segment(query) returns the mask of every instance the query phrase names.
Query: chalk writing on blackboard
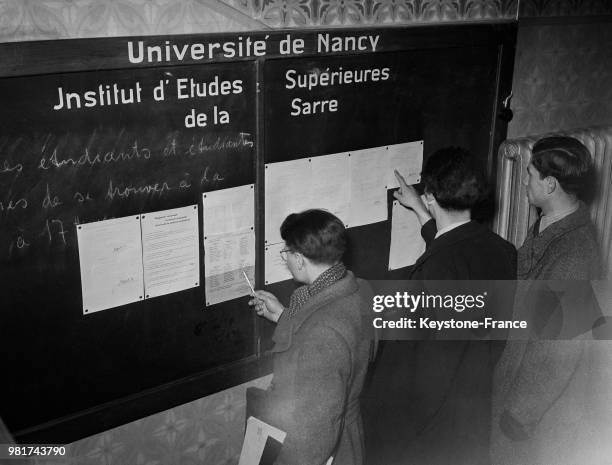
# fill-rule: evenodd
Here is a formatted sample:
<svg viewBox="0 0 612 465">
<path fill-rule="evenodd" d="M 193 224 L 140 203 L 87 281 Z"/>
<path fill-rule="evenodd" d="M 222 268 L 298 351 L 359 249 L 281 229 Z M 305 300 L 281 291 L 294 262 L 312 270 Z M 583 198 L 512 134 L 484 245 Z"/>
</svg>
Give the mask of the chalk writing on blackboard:
<svg viewBox="0 0 612 465">
<path fill-rule="evenodd" d="M 110 178 L 107 191 L 105 198 L 112 201 L 117 197 L 122 198 L 127 198 L 132 195 L 141 194 L 159 194 L 160 196 L 164 194 L 164 192 L 172 190 L 172 187 L 169 186 L 168 182 L 158 182 L 150 184 L 146 184 L 137 186 L 131 185 L 124 185 L 118 186 L 113 184 L 113 180 Z"/>
<path fill-rule="evenodd" d="M 26 198 L 19 198 L 17 199 L 10 197 L 4 201 L 0 200 L 0 212 L 11 211 L 17 209 L 25 209 L 29 206 Z"/>
<path fill-rule="evenodd" d="M 15 164 L 11 164 L 8 160 L 4 160 L 2 167 L 0 167 L 0 174 L 9 173 L 13 172 L 20 173 L 23 169 L 23 165 L 20 163 Z"/>
<path fill-rule="evenodd" d="M 78 216 L 85 214 L 87 222 L 103 220 L 103 213 L 109 204 L 118 205 L 167 198 L 173 195 L 218 188 L 227 178 L 225 170 L 214 157 L 218 154 L 242 154 L 250 152 L 254 146 L 253 135 L 247 131 L 233 131 L 228 133 L 187 135 L 179 130 L 157 136 L 150 134 L 135 134 L 124 129 L 114 132 L 99 129 L 84 135 L 43 133 L 30 138 L 20 138 L 10 145 L 2 144 L 10 149 L 0 161 L 0 214 L 5 226 L 0 241 L 0 260 L 11 259 L 15 253 L 26 254 L 31 246 L 47 248 L 61 252 L 57 247 L 73 246 L 76 238 L 75 226 L 81 223 Z M 140 165 L 154 170 L 163 169 L 170 157 L 177 168 L 160 177 L 151 174 L 134 176 L 126 175 L 123 169 L 140 171 Z M 197 169 L 185 169 L 184 163 L 196 158 L 202 158 Z M 32 185 L 31 180 L 37 171 L 44 177 L 41 182 Z M 70 186 L 64 182 L 66 174 L 74 179 Z M 100 209 L 101 215 L 88 213 L 93 209 Z"/>
<path fill-rule="evenodd" d="M 124 161 L 141 159 L 148 160 L 151 156 L 151 152 L 149 148 L 143 147 L 139 147 L 138 141 L 134 141 L 133 145 L 127 150 L 110 150 L 106 152 L 93 151 L 85 147 L 82 154 L 76 158 L 68 156 L 58 155 L 58 147 L 54 148 L 49 156 L 45 155 L 46 151 L 44 150 L 38 166 L 39 169 L 47 170 L 51 168 L 61 168 L 65 166 L 73 166 L 77 167 L 84 166 L 93 166 L 97 164 L 105 164 L 116 163 Z"/>
</svg>

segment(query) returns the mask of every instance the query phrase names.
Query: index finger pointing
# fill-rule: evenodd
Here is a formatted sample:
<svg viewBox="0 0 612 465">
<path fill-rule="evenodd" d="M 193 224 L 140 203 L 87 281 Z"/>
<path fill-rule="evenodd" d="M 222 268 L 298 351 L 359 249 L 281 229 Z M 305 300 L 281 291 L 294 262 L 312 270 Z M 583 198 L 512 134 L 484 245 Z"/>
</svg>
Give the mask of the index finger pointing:
<svg viewBox="0 0 612 465">
<path fill-rule="evenodd" d="M 403 176 L 395 169 L 394 168 L 394 173 L 401 187 L 406 186 L 407 186 L 407 184 Z"/>
</svg>

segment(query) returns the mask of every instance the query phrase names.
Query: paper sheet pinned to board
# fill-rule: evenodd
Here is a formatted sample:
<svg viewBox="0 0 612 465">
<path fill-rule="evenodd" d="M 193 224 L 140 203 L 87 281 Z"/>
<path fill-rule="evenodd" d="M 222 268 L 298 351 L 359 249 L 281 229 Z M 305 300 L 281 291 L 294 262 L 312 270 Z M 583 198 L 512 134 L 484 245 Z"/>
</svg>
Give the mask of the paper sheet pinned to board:
<svg viewBox="0 0 612 465">
<path fill-rule="evenodd" d="M 252 293 L 242 273 L 244 270 L 253 284 L 255 280 L 255 233 L 249 229 L 244 231 L 227 234 L 221 234 L 208 236 L 204 239 L 205 259 L 205 282 L 206 302 L 207 306 L 247 295 Z"/>
<path fill-rule="evenodd" d="M 279 229 L 282 222 L 288 214 L 305 210 L 311 206 L 311 185 L 312 179 L 311 164 L 308 158 L 283 162 L 267 164 L 265 168 L 265 243 L 274 244 L 282 241 Z"/>
<path fill-rule="evenodd" d="M 254 220 L 254 186 L 250 184 L 202 194 L 203 210 L 203 225 L 204 265 L 206 306 L 248 295 L 251 291 L 244 277 L 243 272 L 247 274 L 252 283 L 255 283 L 255 243 Z"/>
<path fill-rule="evenodd" d="M 399 184 L 394 174 L 395 169 L 404 177 L 408 185 L 418 184 L 421 180 L 421 176 L 423 160 L 423 141 L 412 142 L 392 145 L 387 147 L 388 166 L 386 174 L 386 185 L 387 189 L 399 188 Z"/>
<path fill-rule="evenodd" d="M 199 286 L 200 274 L 198 225 L 198 215 L 197 204 L 184 207 L 148 213 L 141 215 L 142 240 L 145 298 L 151 298 Z"/>
<path fill-rule="evenodd" d="M 327 210 L 335 215 L 347 225 L 349 220 L 350 194 L 350 159 L 348 152 L 314 157 L 311 158 L 311 173 L 312 177 L 310 198 L 311 202 L 310 208 L 318 208 Z"/>
<path fill-rule="evenodd" d="M 77 228 L 83 304 L 83 314 L 91 313 L 132 303 L 144 299 L 144 284 L 142 262 L 141 228 L 139 215 L 126 217 L 78 225 Z"/>
<path fill-rule="evenodd" d="M 265 168 L 265 244 L 275 244 L 282 241 L 279 230 L 281 223 L 288 214 L 302 211 L 309 208 L 316 208 L 328 210 L 342 220 L 347 227 L 355 227 L 387 220 L 387 189 L 396 188 L 398 184 L 394 174 L 394 168 L 401 173 L 409 184 L 420 183 L 423 155 L 423 141 L 412 142 L 319 156 L 269 164 Z"/>
<path fill-rule="evenodd" d="M 232 233 L 245 230 L 250 228 L 254 228 L 254 185 L 250 184 L 241 186 L 209 192 L 202 194 L 203 214 L 203 228 L 204 236 L 226 233 Z"/>
<path fill-rule="evenodd" d="M 421 225 L 416 214 L 410 209 L 406 208 L 394 200 L 392 210 L 391 242 L 389 254 L 389 264 L 388 269 L 393 270 L 404 267 L 413 265 L 425 250 L 425 243 L 421 235 Z"/>
<path fill-rule="evenodd" d="M 284 242 L 273 244 L 266 244 L 264 249 L 265 261 L 265 283 L 266 285 L 290 279 L 293 279 L 285 261 L 281 257 L 280 252 L 285 246 Z"/>
<path fill-rule="evenodd" d="M 350 211 L 348 225 L 352 227 L 364 225 L 387 220 L 387 191 L 385 185 L 387 162 L 384 149 L 377 148 L 350 152 Z"/>
</svg>

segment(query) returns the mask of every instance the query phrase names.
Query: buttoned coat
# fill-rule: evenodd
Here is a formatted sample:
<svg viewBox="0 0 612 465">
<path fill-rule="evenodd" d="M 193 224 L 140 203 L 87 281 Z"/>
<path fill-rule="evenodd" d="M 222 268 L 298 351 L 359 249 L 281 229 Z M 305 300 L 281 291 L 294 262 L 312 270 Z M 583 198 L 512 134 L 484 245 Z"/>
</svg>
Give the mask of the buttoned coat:
<svg viewBox="0 0 612 465">
<path fill-rule="evenodd" d="M 363 429 L 358 399 L 367 370 L 371 341 L 365 330 L 367 314 L 371 311 L 371 289 L 365 281 L 355 279 L 350 271 L 345 277 L 311 297 L 293 317 L 283 314 L 279 320 L 273 337 L 274 373 L 271 387 L 261 395 L 256 404 L 247 407 L 254 415 L 288 433 L 275 463 L 279 465 L 324 465 L 330 456 L 334 456 L 333 465 L 362 465 L 364 456 Z"/>
</svg>

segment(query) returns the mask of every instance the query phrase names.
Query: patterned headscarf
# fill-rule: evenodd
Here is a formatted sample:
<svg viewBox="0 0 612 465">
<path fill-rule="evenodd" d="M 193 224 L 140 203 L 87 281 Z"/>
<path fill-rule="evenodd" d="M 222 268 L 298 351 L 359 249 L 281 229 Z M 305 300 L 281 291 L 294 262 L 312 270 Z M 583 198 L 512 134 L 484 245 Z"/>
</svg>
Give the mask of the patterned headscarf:
<svg viewBox="0 0 612 465">
<path fill-rule="evenodd" d="M 291 296 L 289 306 L 289 318 L 293 317 L 296 313 L 310 298 L 328 287 L 341 279 L 345 276 L 347 270 L 343 263 L 341 262 L 334 265 L 322 273 L 309 285 L 304 285 L 296 289 Z"/>
</svg>

